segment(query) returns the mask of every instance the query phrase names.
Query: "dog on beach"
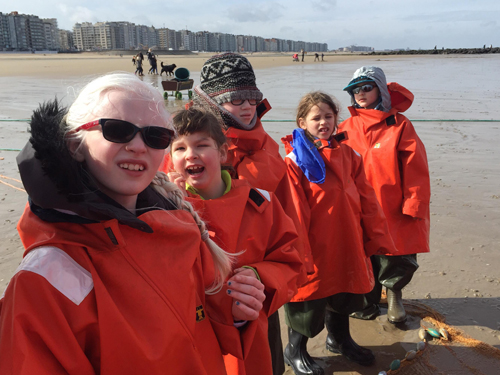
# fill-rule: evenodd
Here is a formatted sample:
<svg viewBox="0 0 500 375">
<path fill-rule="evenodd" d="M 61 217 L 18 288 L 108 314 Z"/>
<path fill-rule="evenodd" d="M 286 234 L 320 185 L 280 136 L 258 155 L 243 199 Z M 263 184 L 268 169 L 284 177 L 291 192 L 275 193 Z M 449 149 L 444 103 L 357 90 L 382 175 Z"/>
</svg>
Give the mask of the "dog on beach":
<svg viewBox="0 0 500 375">
<path fill-rule="evenodd" d="M 168 65 L 164 65 L 162 61 L 161 64 L 161 70 L 160 74 L 161 76 L 164 71 L 168 77 L 168 75 L 174 76 L 173 72 L 176 67 L 176 65 L 174 64 Z"/>
</svg>

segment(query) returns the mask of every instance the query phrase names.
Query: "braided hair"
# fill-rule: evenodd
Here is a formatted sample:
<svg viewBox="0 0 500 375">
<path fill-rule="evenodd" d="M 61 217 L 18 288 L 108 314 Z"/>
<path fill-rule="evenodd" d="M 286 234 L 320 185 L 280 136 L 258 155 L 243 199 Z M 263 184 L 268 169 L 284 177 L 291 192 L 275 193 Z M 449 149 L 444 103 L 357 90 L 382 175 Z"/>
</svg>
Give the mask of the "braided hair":
<svg viewBox="0 0 500 375">
<path fill-rule="evenodd" d="M 235 259 L 235 255 L 227 253 L 222 249 L 210 238 L 206 225 L 201 219 L 190 203 L 185 200 L 183 194 L 175 184 L 169 181 L 168 176 L 163 172 L 158 172 L 150 185 L 155 189 L 155 190 L 174 204 L 179 209 L 185 210 L 191 214 L 195 221 L 200 231 L 202 240 L 207 244 L 213 259 L 215 268 L 215 279 L 211 286 L 205 290 L 205 294 L 212 295 L 218 293 L 222 288 L 225 280 L 232 270 L 232 264 Z"/>
</svg>

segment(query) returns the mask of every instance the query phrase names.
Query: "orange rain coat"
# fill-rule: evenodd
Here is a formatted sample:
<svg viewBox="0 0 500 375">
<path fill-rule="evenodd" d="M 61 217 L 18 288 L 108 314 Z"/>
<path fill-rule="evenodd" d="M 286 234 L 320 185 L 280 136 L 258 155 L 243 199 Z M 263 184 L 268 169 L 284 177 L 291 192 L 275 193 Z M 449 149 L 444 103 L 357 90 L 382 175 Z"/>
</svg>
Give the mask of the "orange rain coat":
<svg viewBox="0 0 500 375">
<path fill-rule="evenodd" d="M 232 166 L 236 171 L 238 179 L 247 180 L 251 186 L 271 192 L 276 195 L 287 215 L 291 217 L 299 234 L 299 238 L 307 235 L 307 233 L 301 233 L 302 228 L 298 220 L 289 186 L 290 182 L 286 172 L 286 165 L 280 154 L 278 145 L 263 128 L 260 118 L 272 108 L 265 99 L 258 107 L 259 112 L 255 126 L 250 130 L 246 130 L 230 127 L 225 131 L 229 147 L 227 157 L 227 164 Z M 314 272 L 309 244 L 305 242 L 296 245 L 304 265 L 305 270 L 309 273 Z M 168 173 L 174 171 L 170 158 L 170 154 L 166 154 L 160 168 L 163 172 Z"/>
<path fill-rule="evenodd" d="M 348 137 L 346 143 L 362 155 L 367 178 L 373 187 L 386 216 L 392 237 L 400 255 L 429 252 L 430 214 L 429 210 L 430 196 L 430 185 L 429 172 L 425 147 L 417 135 L 411 122 L 401 113 L 407 110 L 413 102 L 413 93 L 397 83 L 389 83 L 388 88 L 391 98 L 391 110 L 387 112 L 371 109 L 357 109 L 351 106 L 349 110 L 352 117 L 339 124 L 339 131 L 347 131 Z"/>
<path fill-rule="evenodd" d="M 201 241 L 199 231 L 190 214 L 185 211 L 150 211 L 137 216 L 153 229 L 154 233 L 147 233 L 120 223 L 115 219 L 89 224 L 76 224 L 68 222 L 49 223 L 40 219 L 27 207 L 17 227 L 26 250 L 23 262 L 6 289 L 5 296 L 0 301 L 0 374 L 76 374 L 81 375 L 108 374 L 226 374 L 221 350 L 206 310 L 200 247 L 203 254 L 209 251 Z M 231 320 L 226 326 L 220 322 L 214 324 L 224 331 L 223 337 L 229 332 L 239 335 Z"/>
<path fill-rule="evenodd" d="M 293 222 L 284 212 L 279 202 L 273 194 L 263 190 L 252 188 L 245 180 L 231 180 L 231 191 L 221 197 L 213 200 L 203 200 L 193 195 L 187 199 L 206 222 L 213 240 L 229 252 L 245 251 L 237 257 L 233 269 L 248 265 L 255 269 L 265 287 L 266 298 L 258 319 L 253 322 L 248 322 L 247 326 L 257 325 L 252 341 L 245 340 L 245 331 L 252 327 L 241 327 L 244 350 L 244 362 L 229 354 L 224 357 L 228 374 L 249 375 L 272 375 L 271 357 L 267 333 L 268 317 L 291 299 L 296 292 L 297 278 L 301 275 L 302 263 L 297 250 L 292 246 L 297 237 Z M 226 293 L 219 293 L 221 306 L 229 302 L 222 300 Z"/>
<path fill-rule="evenodd" d="M 275 193 L 286 213 L 293 220 L 299 235 L 299 238 L 307 235 L 307 233 L 301 233 L 303 228 L 298 220 L 293 199 L 295 198 L 290 193 L 290 181 L 286 172 L 287 168 L 285 163 L 279 152 L 279 146 L 269 135 L 264 129 L 259 116 L 254 128 L 249 131 L 231 127 L 228 128 L 225 134 L 228 139 L 229 146 L 227 162 L 235 168 L 239 179 L 247 180 L 252 186 Z M 306 272 L 310 273 L 314 272 L 312 261 L 311 250 L 308 243 L 302 242 L 296 245 L 303 262 Z M 267 111 L 260 114 L 261 118 Z M 267 100 L 264 104 L 268 106 Z"/>
<path fill-rule="evenodd" d="M 332 139 L 330 148 L 327 141 L 321 141 L 324 145 L 318 149 L 326 168 L 325 183 L 319 184 L 310 182 L 296 163 L 292 143 L 293 137 L 290 135 L 282 139 L 288 154 L 286 160 L 289 175 L 291 179 L 299 218 L 305 227 L 312 252 L 315 273 L 307 275 L 308 280 L 299 290 L 292 302 L 320 299 L 340 293 L 349 293 L 362 294 L 370 292 L 374 285 L 374 278 L 369 257 L 374 254 L 396 253 L 396 249 L 390 236 L 384 215 L 373 190 L 365 176 L 361 157 L 349 147 Z"/>
</svg>

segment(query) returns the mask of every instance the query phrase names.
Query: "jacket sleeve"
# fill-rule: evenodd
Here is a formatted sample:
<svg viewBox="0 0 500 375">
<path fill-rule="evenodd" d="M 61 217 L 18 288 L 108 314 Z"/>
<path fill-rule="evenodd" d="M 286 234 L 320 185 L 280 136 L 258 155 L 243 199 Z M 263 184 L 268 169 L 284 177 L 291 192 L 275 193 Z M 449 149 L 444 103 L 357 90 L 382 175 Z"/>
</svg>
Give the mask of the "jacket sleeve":
<svg viewBox="0 0 500 375">
<path fill-rule="evenodd" d="M 285 172 L 286 168 L 279 154 L 274 155 L 263 149 L 248 153 L 237 150 L 235 153 L 233 165 L 236 170 L 239 179 L 243 179 L 249 181 L 250 185 L 258 187 L 274 193 Z"/>
<path fill-rule="evenodd" d="M 265 220 L 270 224 L 269 233 L 265 255 L 263 261 L 247 264 L 247 265 L 256 269 L 265 288 L 266 297 L 263 308 L 264 312 L 269 316 L 279 309 L 281 306 L 290 301 L 297 291 L 297 280 L 304 277 L 301 258 L 297 250 L 294 246 L 297 238 L 297 233 L 293 221 L 285 213 L 279 202 L 275 196 L 271 194 L 271 201 L 265 212 L 266 216 Z"/>
<path fill-rule="evenodd" d="M 88 358 L 85 352 L 85 348 L 94 347 L 98 353 L 99 335 L 95 309 L 87 300 L 93 300 L 93 290 L 79 306 L 72 302 L 51 285 L 45 278 L 31 271 L 20 271 L 13 277 L 8 286 L 4 297 L 0 302 L 0 374 L 28 375 L 35 374 L 39 375 L 70 374 L 87 375 L 96 374 L 95 368 L 99 368 L 100 358 Z"/>
<path fill-rule="evenodd" d="M 411 122 L 402 115 L 398 115 L 404 117 L 403 128 L 397 148 L 402 177 L 403 202 L 402 213 L 414 217 L 424 219 L 429 218 L 430 190 L 430 182 L 429 171 L 425 147 L 416 132 Z"/>
<path fill-rule="evenodd" d="M 286 173 L 279 185 L 276 191 L 276 195 L 285 212 L 292 220 L 297 231 L 298 237 L 294 245 L 294 246 L 299 252 L 304 267 L 304 271 L 308 274 L 314 273 L 314 267 L 313 265 L 311 249 L 308 241 L 304 241 L 303 238 L 307 239 L 308 235 L 305 227 L 302 223 L 297 212 L 296 202 L 298 193 L 292 188 L 293 182 L 289 173 Z M 299 279 L 299 286 L 307 280 L 305 274 L 304 277 Z"/>
<path fill-rule="evenodd" d="M 287 166 L 287 170 L 289 189 L 290 194 L 289 199 L 293 202 L 286 205 L 293 205 L 293 210 L 295 211 L 296 219 L 294 220 L 299 237 L 298 240 L 301 243 L 297 246 L 300 251 L 307 274 L 312 274 L 315 272 L 313 256 L 309 241 L 309 233 L 311 213 L 309 203 L 302 185 L 302 178 L 303 174 L 299 167 L 290 158 L 286 157 L 285 160 Z"/>
<path fill-rule="evenodd" d="M 375 191 L 368 181 L 365 174 L 362 158 L 357 152 L 349 148 L 352 156 L 352 174 L 360 197 L 361 209 L 361 224 L 363 229 L 364 245 L 366 256 L 369 257 L 375 254 L 390 254 L 397 255 L 398 252 L 390 234 L 386 218 L 376 196 Z"/>
<path fill-rule="evenodd" d="M 246 323 L 244 327 L 238 329 L 234 326 L 234 322 L 232 314 L 232 298 L 227 295 L 227 285 L 224 283 L 222 290 L 215 294 L 211 295 L 205 295 L 202 289 L 198 293 L 204 303 L 210 323 L 219 343 L 222 354 L 230 354 L 237 358 L 242 359 L 246 358 L 254 338 L 258 325 L 256 321 Z M 204 288 L 208 287 L 212 282 L 214 278 L 214 269 L 212 257 L 207 246 L 202 242 L 199 263 L 203 280 Z M 200 273 L 195 273 L 195 275 L 200 275 Z"/>
</svg>

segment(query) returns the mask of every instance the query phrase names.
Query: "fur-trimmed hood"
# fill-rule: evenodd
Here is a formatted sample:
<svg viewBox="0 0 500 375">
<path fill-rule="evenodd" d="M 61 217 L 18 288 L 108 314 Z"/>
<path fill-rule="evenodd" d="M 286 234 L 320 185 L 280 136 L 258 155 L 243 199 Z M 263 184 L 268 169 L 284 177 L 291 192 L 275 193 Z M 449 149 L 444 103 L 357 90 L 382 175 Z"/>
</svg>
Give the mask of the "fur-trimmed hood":
<svg viewBox="0 0 500 375">
<path fill-rule="evenodd" d="M 100 191 L 86 170 L 84 164 L 76 161 L 69 152 L 64 135 L 66 129 L 65 116 L 67 111 L 56 99 L 41 104 L 31 117 L 30 126 L 31 137 L 17 158 L 20 175 L 28 195 L 32 211 L 43 220 L 50 221 L 94 222 L 113 219 L 117 219 L 122 223 L 146 232 L 152 232 L 151 228 L 132 213 Z M 149 186 L 138 197 L 137 208 L 147 208 L 156 207 L 166 209 L 175 209 L 170 203 Z"/>
</svg>

